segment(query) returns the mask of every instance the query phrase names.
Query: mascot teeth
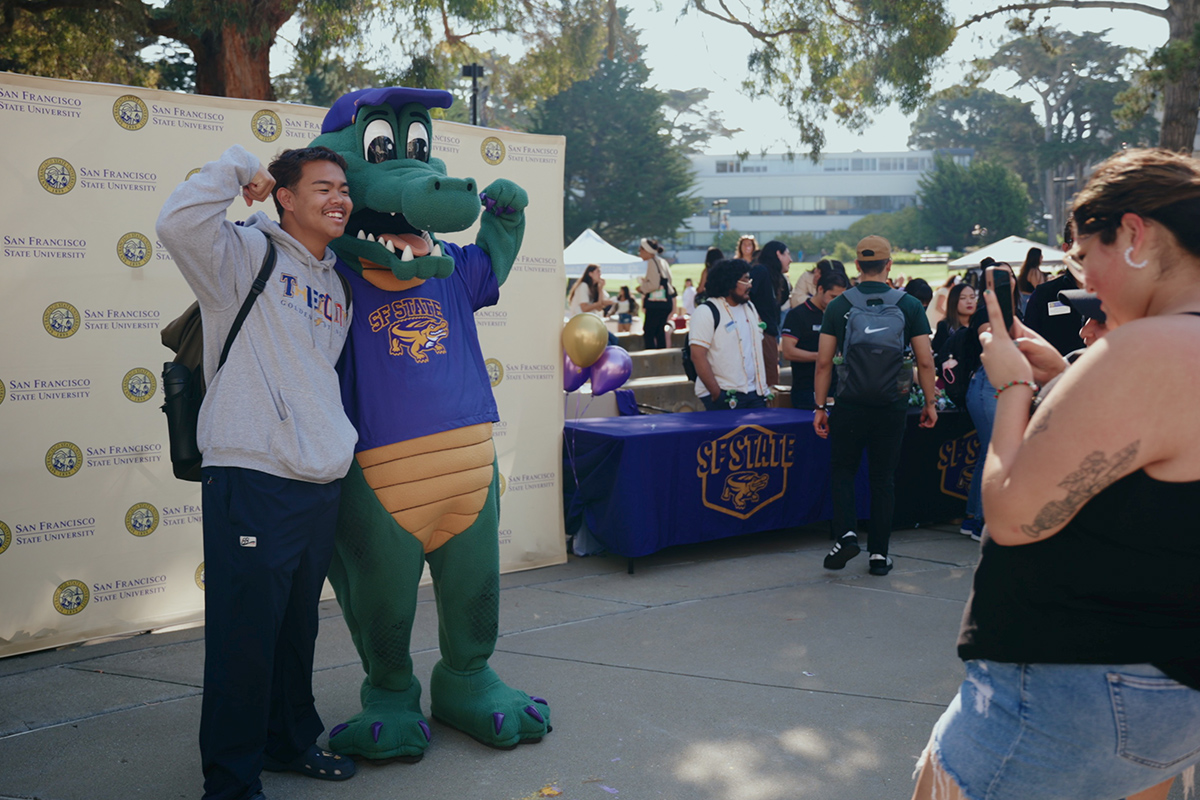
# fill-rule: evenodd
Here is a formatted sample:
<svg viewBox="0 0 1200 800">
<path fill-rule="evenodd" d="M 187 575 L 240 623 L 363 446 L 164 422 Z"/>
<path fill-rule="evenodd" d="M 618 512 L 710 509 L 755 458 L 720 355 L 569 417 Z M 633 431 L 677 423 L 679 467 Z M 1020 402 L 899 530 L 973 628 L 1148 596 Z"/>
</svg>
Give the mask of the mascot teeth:
<svg viewBox="0 0 1200 800">
<path fill-rule="evenodd" d="M 436 257 L 442 257 L 442 251 L 439 244 L 434 244 L 431 251 L 431 256 Z"/>
<path fill-rule="evenodd" d="M 367 234 L 367 241 L 368 241 L 375 244 L 376 240 L 373 234 Z"/>
<path fill-rule="evenodd" d="M 357 238 L 361 240 L 365 240 L 366 236 L 365 231 L 361 230 L 360 229 L 357 235 Z"/>
<path fill-rule="evenodd" d="M 412 261 L 414 257 L 413 252 L 411 246 L 406 245 L 403 252 L 401 257 L 401 261 L 404 262 Z"/>
<path fill-rule="evenodd" d="M 395 254 L 395 246 L 391 240 L 387 240 L 385 244 L 386 249 L 391 253 Z"/>
</svg>

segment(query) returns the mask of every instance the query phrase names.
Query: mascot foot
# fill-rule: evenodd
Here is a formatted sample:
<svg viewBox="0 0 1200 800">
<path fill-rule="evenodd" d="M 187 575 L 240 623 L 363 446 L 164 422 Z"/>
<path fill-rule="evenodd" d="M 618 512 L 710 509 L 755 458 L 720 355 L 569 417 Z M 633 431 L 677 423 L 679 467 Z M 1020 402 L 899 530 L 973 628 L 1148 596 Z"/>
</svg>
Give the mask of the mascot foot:
<svg viewBox="0 0 1200 800">
<path fill-rule="evenodd" d="M 360 694 L 363 710 L 348 721 L 332 728 L 329 737 L 329 749 L 343 755 L 358 756 L 371 760 L 394 760 L 414 763 L 420 760 L 431 739 L 430 729 L 420 710 L 420 684 L 414 679 L 409 690 L 398 692 L 370 686 L 365 678 Z"/>
<path fill-rule="evenodd" d="M 503 683 L 489 666 L 470 674 L 457 672 L 439 662 L 433 669 L 430 688 L 433 718 L 443 723 L 460 730 L 486 745 L 502 749 L 511 749 L 522 743 L 539 742 L 545 734 L 551 731 L 549 706 L 544 699 L 532 697 Z"/>
</svg>

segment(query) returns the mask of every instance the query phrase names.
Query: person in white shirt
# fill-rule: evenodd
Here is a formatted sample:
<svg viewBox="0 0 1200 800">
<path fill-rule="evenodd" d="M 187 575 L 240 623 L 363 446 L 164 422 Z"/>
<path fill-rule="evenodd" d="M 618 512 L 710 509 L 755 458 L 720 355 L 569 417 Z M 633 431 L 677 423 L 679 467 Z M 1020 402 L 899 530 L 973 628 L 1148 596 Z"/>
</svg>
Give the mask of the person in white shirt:
<svg viewBox="0 0 1200 800">
<path fill-rule="evenodd" d="M 696 291 L 691 278 L 686 278 L 682 298 L 682 303 L 684 314 L 689 317 L 695 312 L 695 305 Z"/>
<path fill-rule="evenodd" d="M 605 281 L 601 275 L 601 269 L 599 265 L 591 264 L 586 268 L 582 277 L 574 285 L 568 295 L 568 318 L 573 317 L 580 313 L 589 313 L 602 318 L 604 310 L 615 303 L 607 294 L 604 289 Z"/>
<path fill-rule="evenodd" d="M 706 285 L 709 295 L 707 304 L 717 309 L 716 320 L 708 307 L 698 308 L 691 321 L 689 332 L 690 353 L 697 375 L 695 390 L 707 410 L 765 408 L 768 390 L 762 347 L 763 334 L 758 314 L 750 300 L 751 283 L 748 263 L 739 259 L 729 259 L 717 263 L 709 273 Z"/>
</svg>

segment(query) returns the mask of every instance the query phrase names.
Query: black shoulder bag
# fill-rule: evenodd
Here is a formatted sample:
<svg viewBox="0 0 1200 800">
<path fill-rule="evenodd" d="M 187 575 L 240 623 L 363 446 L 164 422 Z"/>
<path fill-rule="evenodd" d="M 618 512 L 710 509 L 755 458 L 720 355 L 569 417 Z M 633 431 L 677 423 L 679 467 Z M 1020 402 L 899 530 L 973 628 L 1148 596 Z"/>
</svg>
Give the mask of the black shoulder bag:
<svg viewBox="0 0 1200 800">
<path fill-rule="evenodd" d="M 182 480 L 197 482 L 201 480 L 200 474 L 202 458 L 197 442 L 198 416 L 206 391 L 203 369 L 203 337 L 201 313 L 198 302 L 193 302 L 183 314 L 164 328 L 161 333 L 163 344 L 178 354 L 173 361 L 164 363 L 162 376 L 164 402 L 162 408 L 167 417 L 171 463 L 175 477 Z M 263 291 L 274 269 L 276 258 L 275 244 L 267 237 L 268 249 L 261 268 L 229 331 L 219 360 L 218 371 L 224 365 L 233 342 L 257 298 Z"/>
</svg>

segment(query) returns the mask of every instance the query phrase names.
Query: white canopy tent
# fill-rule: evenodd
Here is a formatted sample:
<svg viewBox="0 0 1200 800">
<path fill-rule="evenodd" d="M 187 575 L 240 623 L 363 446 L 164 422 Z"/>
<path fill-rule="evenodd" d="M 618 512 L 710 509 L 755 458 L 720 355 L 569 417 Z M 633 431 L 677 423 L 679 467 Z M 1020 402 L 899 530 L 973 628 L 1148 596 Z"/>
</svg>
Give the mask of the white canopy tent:
<svg viewBox="0 0 1200 800">
<path fill-rule="evenodd" d="M 1062 251 L 1044 244 L 1013 235 L 976 250 L 948 263 L 948 269 L 952 270 L 978 267 L 981 260 L 989 256 L 998 262 L 1004 262 L 1019 270 L 1030 248 L 1035 247 L 1042 249 L 1042 267 L 1062 265 L 1064 255 Z"/>
<path fill-rule="evenodd" d="M 645 270 L 645 262 L 635 255 L 631 255 L 611 245 L 592 229 L 588 228 L 564 250 L 563 256 L 568 275 L 577 278 L 588 264 L 598 264 L 604 272 L 628 275 L 642 275 Z"/>
</svg>

